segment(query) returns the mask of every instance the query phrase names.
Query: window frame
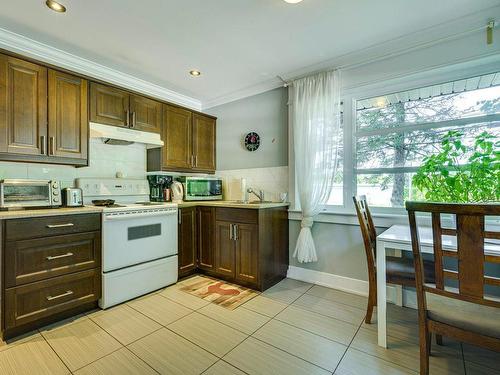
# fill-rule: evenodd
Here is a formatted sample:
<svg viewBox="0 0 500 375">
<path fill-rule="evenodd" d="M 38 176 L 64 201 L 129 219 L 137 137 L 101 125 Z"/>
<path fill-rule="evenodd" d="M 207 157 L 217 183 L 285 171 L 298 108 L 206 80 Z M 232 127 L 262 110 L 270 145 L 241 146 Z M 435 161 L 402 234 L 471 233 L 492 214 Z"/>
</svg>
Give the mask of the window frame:
<svg viewBox="0 0 500 375">
<path fill-rule="evenodd" d="M 358 173 L 355 173 L 356 149 L 356 107 L 357 101 L 373 97 L 389 95 L 395 92 L 418 89 L 424 87 L 467 78 L 498 72 L 498 65 L 488 63 L 484 64 L 476 64 L 465 68 L 460 64 L 453 65 L 422 72 L 409 76 L 401 77 L 378 81 L 364 85 L 344 88 L 342 97 L 343 105 L 343 140 L 344 144 L 343 185 L 343 205 L 322 205 L 322 214 L 345 215 L 354 215 L 354 207 L 352 198 L 356 193 L 356 177 Z M 407 215 L 405 207 L 372 207 L 371 211 L 375 216 L 400 218 Z M 406 170 L 411 169 L 415 170 L 419 167 L 401 167 Z M 411 124 L 404 130 L 412 130 Z"/>
</svg>

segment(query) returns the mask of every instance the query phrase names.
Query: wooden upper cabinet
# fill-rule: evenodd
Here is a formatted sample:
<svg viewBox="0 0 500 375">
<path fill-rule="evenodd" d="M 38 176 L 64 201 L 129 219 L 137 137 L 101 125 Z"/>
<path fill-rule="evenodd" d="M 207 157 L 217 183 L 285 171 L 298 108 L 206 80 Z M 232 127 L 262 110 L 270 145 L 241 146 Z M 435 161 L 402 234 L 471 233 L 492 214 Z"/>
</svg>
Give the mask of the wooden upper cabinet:
<svg viewBox="0 0 500 375">
<path fill-rule="evenodd" d="M 198 114 L 194 114 L 193 119 L 193 151 L 194 157 L 193 170 L 201 172 L 214 172 L 216 167 L 215 153 L 216 135 L 216 122 L 214 118 Z"/>
<path fill-rule="evenodd" d="M 129 127 L 130 119 L 130 107 L 129 109 L 130 96 L 128 92 L 115 88 L 95 83 L 90 83 L 90 121 L 101 124 L 123 127 Z"/>
<path fill-rule="evenodd" d="M 14 154 L 37 155 L 46 154 L 47 118 L 47 68 L 38 65 L 5 55 L 0 55 L 0 152 Z"/>
<path fill-rule="evenodd" d="M 168 105 L 164 105 L 162 137 L 165 144 L 163 148 L 162 157 L 162 168 L 176 170 L 184 170 L 191 169 L 192 163 L 192 112 L 184 109 Z"/>
<path fill-rule="evenodd" d="M 130 100 L 130 111 L 131 115 L 130 126 L 131 127 L 137 130 L 145 131 L 149 132 L 160 133 L 162 117 L 162 104 L 154 100 L 140 96 L 135 95 L 131 95 Z"/>
<path fill-rule="evenodd" d="M 49 97 L 48 104 L 48 154 L 52 156 L 81 159 L 87 159 L 88 151 L 88 131 L 87 98 L 88 93 L 86 80 L 72 75 L 52 70 L 49 70 L 48 77 L 48 83 Z"/>
</svg>

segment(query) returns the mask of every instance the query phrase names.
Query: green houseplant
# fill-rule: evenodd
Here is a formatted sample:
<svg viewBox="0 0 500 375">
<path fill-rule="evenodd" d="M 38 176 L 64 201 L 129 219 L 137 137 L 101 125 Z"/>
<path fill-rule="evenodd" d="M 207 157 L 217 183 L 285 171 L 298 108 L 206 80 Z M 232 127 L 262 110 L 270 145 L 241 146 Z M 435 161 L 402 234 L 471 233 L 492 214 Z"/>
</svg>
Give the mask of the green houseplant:
<svg viewBox="0 0 500 375">
<path fill-rule="evenodd" d="M 459 203 L 472 202 L 500 202 L 500 140 L 495 136 L 485 131 L 475 137 L 473 143 L 469 145 L 463 142 L 463 133 L 456 131 L 450 131 L 443 136 L 440 152 L 424 158 L 424 162 L 413 178 L 413 184 L 420 192 L 426 200 L 436 202 L 455 202 Z"/>
</svg>

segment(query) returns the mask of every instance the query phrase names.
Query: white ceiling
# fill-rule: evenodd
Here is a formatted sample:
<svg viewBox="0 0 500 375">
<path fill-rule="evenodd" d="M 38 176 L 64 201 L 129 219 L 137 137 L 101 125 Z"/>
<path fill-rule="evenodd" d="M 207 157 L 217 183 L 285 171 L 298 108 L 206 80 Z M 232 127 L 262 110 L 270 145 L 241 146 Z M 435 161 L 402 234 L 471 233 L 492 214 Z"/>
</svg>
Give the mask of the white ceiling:
<svg viewBox="0 0 500 375">
<path fill-rule="evenodd" d="M 204 103 L 215 102 L 239 92 L 276 80 L 276 76 L 292 77 L 295 72 L 303 72 L 321 63 L 381 43 L 418 32 L 475 13 L 484 12 L 486 21 L 489 8 L 499 4 L 499 0 L 377 0 L 305 0 L 298 4 L 288 4 L 280 0 L 59 0 L 69 8 L 66 14 L 57 14 L 46 7 L 43 0 L 2 1 L 0 9 L 0 27 L 98 63 L 200 100 Z M 194 68 L 201 70 L 203 74 L 198 78 L 189 77 L 188 71 Z"/>
</svg>

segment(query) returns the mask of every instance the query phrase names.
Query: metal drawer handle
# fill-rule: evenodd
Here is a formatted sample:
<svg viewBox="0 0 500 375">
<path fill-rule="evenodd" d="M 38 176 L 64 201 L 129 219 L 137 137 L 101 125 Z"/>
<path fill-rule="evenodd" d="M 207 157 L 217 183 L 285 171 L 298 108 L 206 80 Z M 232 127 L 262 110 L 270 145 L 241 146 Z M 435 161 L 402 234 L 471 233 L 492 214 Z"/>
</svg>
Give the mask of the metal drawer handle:
<svg viewBox="0 0 500 375">
<path fill-rule="evenodd" d="M 73 256 L 74 254 L 70 252 L 68 252 L 68 253 L 55 256 L 47 256 L 46 259 L 48 260 L 52 260 L 68 257 Z"/>
<path fill-rule="evenodd" d="M 75 225 L 72 223 L 66 223 L 64 224 L 49 224 L 48 223 L 47 228 L 56 228 L 67 227 L 71 227 Z"/>
<path fill-rule="evenodd" d="M 67 296 L 72 295 L 74 292 L 70 290 L 66 291 L 66 292 L 59 295 L 53 296 L 48 296 L 45 298 L 49 301 L 61 298 Z"/>
</svg>

